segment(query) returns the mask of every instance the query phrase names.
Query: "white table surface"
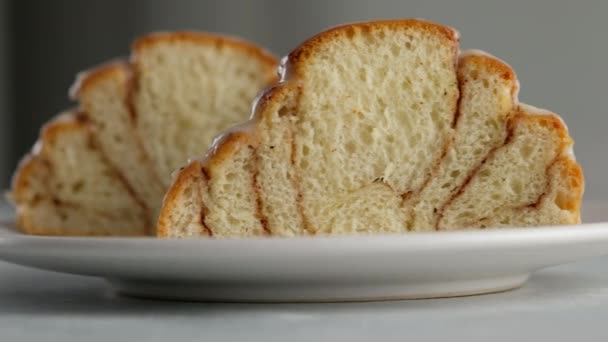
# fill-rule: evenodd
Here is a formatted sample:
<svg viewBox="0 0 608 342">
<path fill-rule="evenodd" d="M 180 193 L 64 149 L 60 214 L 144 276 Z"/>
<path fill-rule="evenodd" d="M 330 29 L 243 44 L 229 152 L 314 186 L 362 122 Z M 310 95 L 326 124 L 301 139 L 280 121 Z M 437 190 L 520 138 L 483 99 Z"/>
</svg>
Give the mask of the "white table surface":
<svg viewBox="0 0 608 342">
<path fill-rule="evenodd" d="M 469 341 L 608 341 L 608 257 L 596 259 L 547 269 L 537 272 L 524 287 L 510 292 L 472 297 L 425 300 L 365 303 L 313 304 L 219 304 L 156 301 L 120 297 L 112 293 L 102 279 L 69 275 L 32 269 L 0 262 L 0 341 L 161 341 L 165 342 L 186 341 L 340 341 Z M 586 207 L 586 217 L 595 222 L 608 215 L 600 206 L 591 204 Z M 6 220 L 8 211 L 4 205 L 2 218 Z"/>
</svg>

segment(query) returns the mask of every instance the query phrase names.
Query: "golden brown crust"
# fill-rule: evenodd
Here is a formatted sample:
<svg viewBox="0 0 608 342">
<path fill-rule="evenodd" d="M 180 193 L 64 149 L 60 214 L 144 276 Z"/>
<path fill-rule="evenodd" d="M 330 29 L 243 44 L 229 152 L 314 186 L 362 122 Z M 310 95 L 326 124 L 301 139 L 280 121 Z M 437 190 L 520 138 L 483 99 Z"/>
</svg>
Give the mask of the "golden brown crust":
<svg viewBox="0 0 608 342">
<path fill-rule="evenodd" d="M 560 175 L 562 180 L 567 184 L 568 191 L 565 192 L 561 191 L 557 193 L 556 204 L 562 209 L 579 214 L 577 218 L 580 222 L 580 209 L 584 188 L 584 175 L 579 164 L 571 158 L 566 156 L 561 156 L 557 162 L 561 164 L 561 171 Z"/>
<path fill-rule="evenodd" d="M 390 30 L 397 31 L 401 30 L 420 29 L 444 38 L 447 44 L 451 45 L 456 51 L 459 39 L 459 33 L 455 30 L 449 27 L 427 21 L 416 19 L 396 19 L 392 20 L 383 20 L 377 21 L 352 23 L 334 27 L 320 33 L 308 39 L 299 46 L 288 55 L 287 64 L 288 71 L 290 75 L 301 75 L 304 71 L 307 59 L 320 48 L 332 41 L 344 37 L 352 37 L 358 32 L 370 32 L 384 30 Z"/>
<path fill-rule="evenodd" d="M 511 96 L 512 106 L 517 106 L 517 96 L 519 89 L 519 83 L 516 75 L 513 69 L 507 64 L 501 60 L 491 55 L 481 51 L 468 51 L 458 57 L 458 63 L 457 72 L 458 82 L 460 93 L 470 78 L 476 80 L 479 76 L 479 71 L 486 72 L 491 74 L 498 75 L 506 82 L 511 84 L 510 92 Z M 458 107 L 454 117 L 452 127 L 456 127 L 459 121 L 460 115 L 460 102 L 463 95 L 461 92 L 458 101 Z M 473 65 L 477 69 L 474 73 L 468 70 Z"/>
<path fill-rule="evenodd" d="M 556 115 L 552 113 L 542 114 L 532 114 L 519 109 L 515 117 L 515 121 L 526 121 L 533 124 L 544 127 L 557 132 L 558 136 L 560 140 L 560 145 L 558 150 L 562 151 L 572 144 L 573 141 L 571 137 L 569 136 L 568 131 L 562 120 Z"/>
<path fill-rule="evenodd" d="M 179 32 L 161 32 L 150 34 L 140 38 L 133 43 L 132 50 L 131 60 L 133 64 L 137 65 L 137 56 L 140 51 L 158 44 L 178 44 L 189 43 L 198 44 L 206 46 L 213 46 L 217 48 L 228 48 L 238 50 L 252 57 L 257 59 L 268 68 L 268 83 L 276 81 L 277 77 L 276 72 L 276 68 L 278 61 L 276 57 L 267 51 L 256 45 L 247 41 L 225 35 L 187 31 Z"/>
<path fill-rule="evenodd" d="M 516 77 L 515 73 L 511 67 L 503 61 L 495 57 L 485 53 L 468 53 L 460 56 L 459 60 L 461 65 L 465 64 L 470 65 L 472 64 L 477 66 L 481 69 L 486 70 L 494 74 L 498 75 L 505 80 L 510 81 L 515 81 Z"/>
<path fill-rule="evenodd" d="M 337 26 L 324 31 L 310 38 L 304 42 L 289 54 L 289 61 L 294 65 L 303 62 L 319 48 L 331 41 L 337 39 L 344 37 L 353 37 L 358 31 L 363 33 L 386 29 L 395 31 L 402 30 L 408 30 L 413 28 L 420 29 L 437 34 L 444 37 L 449 44 L 457 43 L 459 34 L 453 29 L 446 26 L 418 19 L 397 19 L 393 20 L 384 20 L 369 22 L 359 22 Z"/>
<path fill-rule="evenodd" d="M 101 82 L 109 78 L 113 78 L 126 79 L 129 72 L 128 63 L 123 60 L 117 59 L 102 64 L 85 71 L 78 73 L 75 80 L 69 90 L 69 95 L 72 100 L 77 100 L 83 92 L 85 92 L 94 87 Z"/>
</svg>

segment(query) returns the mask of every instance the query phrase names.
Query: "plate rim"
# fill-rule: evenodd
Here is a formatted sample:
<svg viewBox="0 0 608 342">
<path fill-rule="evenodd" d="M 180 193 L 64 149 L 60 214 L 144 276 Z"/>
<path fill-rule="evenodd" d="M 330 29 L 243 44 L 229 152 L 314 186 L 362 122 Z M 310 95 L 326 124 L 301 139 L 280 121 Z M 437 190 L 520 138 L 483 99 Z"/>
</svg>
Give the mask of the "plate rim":
<svg viewBox="0 0 608 342">
<path fill-rule="evenodd" d="M 405 244 L 411 247 L 420 246 L 428 249 L 430 244 L 440 243 L 472 246 L 492 244 L 492 246 L 511 245 L 518 241 L 527 242 L 535 241 L 544 244 L 587 242 L 593 237 L 608 239 L 608 221 L 566 225 L 506 228 L 474 229 L 451 231 L 407 232 L 403 233 L 335 235 L 331 236 L 259 237 L 211 238 L 205 237 L 183 238 L 131 237 L 109 236 L 52 236 L 30 235 L 21 232 L 15 227 L 14 223 L 0 222 L 0 252 L 8 246 L 17 245 L 39 246 L 61 244 L 69 244 L 75 246 L 91 246 L 102 247 L 106 245 L 118 246 L 125 245 L 136 248 L 145 245 L 151 245 L 158 246 L 163 245 L 182 246 L 186 247 L 216 245 L 230 246 L 251 245 L 314 245 L 320 247 L 332 244 L 344 245 L 355 244 L 360 248 L 360 242 L 366 242 L 374 244 L 382 244 L 388 247 Z"/>
<path fill-rule="evenodd" d="M 543 268 L 608 254 L 608 221 L 585 224 L 526 228 L 513 228 L 400 234 L 305 237 L 266 237 L 223 239 L 160 239 L 153 237 L 66 237 L 25 235 L 0 223 L 0 259 L 12 263 L 45 270 L 71 274 L 105 278 L 118 293 L 142 297 L 186 300 L 254 302 L 346 301 L 445 297 L 493 292 L 497 289 L 511 289 L 522 285 L 530 273 Z M 394 256 L 417 259 L 407 266 L 383 264 Z M 519 256 L 531 252 L 549 253 L 539 260 L 521 263 Z M 183 270 L 158 267 L 159 257 L 167 259 L 159 264 L 165 266 L 185 261 Z M 476 258 L 480 255 L 486 256 L 472 268 L 464 266 L 471 257 Z M 243 272 L 243 267 L 253 260 L 253 266 Z M 455 265 L 445 262 L 455 255 Z M 260 292 L 261 284 L 272 289 Z M 573 252 L 561 252 L 571 245 Z M 340 270 L 345 261 L 351 265 Z M 499 254 L 497 261 L 492 258 L 494 254 Z M 497 267 L 489 264 L 498 261 Z M 426 260 L 429 255 L 435 260 Z"/>
</svg>

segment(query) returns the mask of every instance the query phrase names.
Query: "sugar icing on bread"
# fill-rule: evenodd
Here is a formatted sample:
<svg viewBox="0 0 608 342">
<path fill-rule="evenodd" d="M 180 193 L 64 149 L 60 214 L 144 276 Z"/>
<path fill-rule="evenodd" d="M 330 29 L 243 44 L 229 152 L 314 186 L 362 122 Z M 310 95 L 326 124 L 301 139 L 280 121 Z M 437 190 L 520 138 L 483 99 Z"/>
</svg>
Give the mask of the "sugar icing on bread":
<svg viewBox="0 0 608 342">
<path fill-rule="evenodd" d="M 17 207 L 19 225 L 25 232 L 47 235 L 132 235 L 155 234 L 155 224 L 163 195 L 170 182 L 170 172 L 186 162 L 189 156 L 200 153 L 200 146 L 209 144 L 215 132 L 248 118 L 250 102 L 263 87 L 275 81 L 277 60 L 262 49 L 250 43 L 225 36 L 188 32 L 150 34 L 135 41 L 131 62 L 113 61 L 79 75 L 70 93 L 79 106 L 74 112 L 50 123 L 41 133 L 41 145 L 47 147 L 33 151 L 25 160 L 15 174 L 11 196 Z"/>
<path fill-rule="evenodd" d="M 583 173 L 571 154 L 572 140 L 558 115 L 533 109 L 517 101 L 518 85 L 516 75 L 507 64 L 485 53 L 459 53 L 457 32 L 451 28 L 419 20 L 394 20 L 344 25 L 316 35 L 291 52 L 281 69 L 282 81 L 261 95 L 255 106 L 248 130 L 227 132 L 211 149 L 206 159 L 193 161 L 178 173 L 165 199 L 158 223 L 158 234 L 164 237 L 211 236 L 215 237 L 324 235 L 446 230 L 474 228 L 578 223 L 583 186 Z"/>
</svg>

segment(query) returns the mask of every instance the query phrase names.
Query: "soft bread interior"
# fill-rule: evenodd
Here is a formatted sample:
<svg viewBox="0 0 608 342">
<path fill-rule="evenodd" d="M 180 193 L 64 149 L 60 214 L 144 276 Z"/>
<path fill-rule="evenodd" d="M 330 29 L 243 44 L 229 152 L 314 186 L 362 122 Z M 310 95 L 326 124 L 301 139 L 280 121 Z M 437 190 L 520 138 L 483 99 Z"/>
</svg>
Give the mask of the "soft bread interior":
<svg viewBox="0 0 608 342">
<path fill-rule="evenodd" d="M 204 219 L 204 211 L 201 210 L 202 198 L 202 193 L 207 190 L 207 186 L 200 162 L 195 161 L 175 174 L 175 178 L 171 187 L 166 195 L 166 203 L 172 207 L 166 209 L 170 215 L 160 217 L 158 224 L 158 234 L 161 235 L 188 237 L 197 236 L 210 236 L 210 230 L 205 226 Z"/>
<path fill-rule="evenodd" d="M 78 100 L 85 116 L 91 123 L 96 141 L 113 167 L 121 174 L 133 189 L 133 193 L 146 206 L 151 222 L 156 220 L 161 203 L 159 199 L 163 197 L 165 190 L 163 183 L 144 152 L 142 143 L 138 138 L 131 123 L 131 114 L 127 102 L 130 72 L 126 64 L 116 62 L 116 63 L 98 68 L 88 73 L 82 74 L 73 89 L 73 97 Z"/>
<path fill-rule="evenodd" d="M 516 106 L 514 96 L 519 88 L 514 74 L 507 65 L 490 56 L 477 54 L 468 54 L 459 58 L 458 67 L 458 77 L 461 92 L 458 111 L 453 123 L 453 139 L 447 148 L 445 155 L 432 173 L 428 183 L 405 204 L 412 216 L 409 227 L 413 230 L 427 230 L 433 227 L 437 228 L 440 212 L 446 203 L 458 190 L 460 185 L 470 176 L 470 172 L 480 164 L 492 150 L 502 145 L 507 136 L 507 124 L 509 116 Z"/>
<path fill-rule="evenodd" d="M 246 46 L 240 47 L 237 42 L 226 44 L 225 39 L 211 36 L 194 38 L 178 39 L 168 36 L 158 36 L 155 42 L 150 38 L 140 39 L 134 46 L 135 85 L 132 102 L 136 112 L 135 123 L 137 132 L 143 141 L 143 145 L 165 187 L 169 186 L 171 172 L 184 164 L 190 157 L 201 152 L 201 147 L 209 145 L 216 134 L 227 127 L 243 120 L 245 114 L 249 113 L 251 101 L 260 90 L 275 77 L 273 72 L 274 60 L 268 56 L 258 56 L 259 52 L 250 52 L 250 47 Z"/>
<path fill-rule="evenodd" d="M 206 204 L 204 216 L 204 222 L 214 236 L 247 236 L 266 235 L 265 228 L 259 214 L 258 191 L 255 182 L 255 159 L 254 155 L 256 142 L 252 140 L 250 135 L 238 133 L 228 136 L 226 141 L 217 153 L 218 159 L 217 164 L 212 164 L 202 170 L 207 178 L 207 187 L 202 196 L 202 202 Z M 222 154 L 230 157 L 230 163 L 221 162 Z"/>
<path fill-rule="evenodd" d="M 14 200 L 22 203 L 18 211 L 18 220 L 26 231 L 36 234 L 111 235 L 114 230 L 119 229 L 123 235 L 143 235 L 149 226 L 142 206 L 134 200 L 126 183 L 107 161 L 95 146 L 87 123 L 80 121 L 74 113 L 65 113 L 43 128 L 42 139 L 36 152 L 23 161 L 20 174 L 14 179 L 14 187 L 19 191 L 13 192 Z"/>
<path fill-rule="evenodd" d="M 303 90 L 299 100 L 298 119 L 295 129 L 295 167 L 301 183 L 302 205 L 309 227 L 315 232 L 327 233 L 344 229 L 349 230 L 348 225 L 335 226 L 335 222 L 357 220 L 358 224 L 376 229 L 406 231 L 406 220 L 386 220 L 384 214 L 361 215 L 380 202 L 394 212 L 401 211 L 401 202 L 395 200 L 395 195 L 404 197 L 420 188 L 450 138 L 450 130 L 457 104 L 458 88 L 455 69 L 456 41 L 442 34 L 406 27 L 399 29 L 373 28 L 366 30 L 355 27 L 321 45 L 306 60 L 306 69 L 301 78 Z"/>
<path fill-rule="evenodd" d="M 492 56 L 476 52 L 458 55 L 456 33 L 449 28 L 417 20 L 404 20 L 355 24 L 333 29 L 313 37 L 291 53 L 283 70 L 283 81 L 263 94 L 256 104 L 252 130 L 234 135 L 214 146 L 208 158 L 200 163 L 207 186 L 202 198 L 183 212 L 200 211 L 208 235 L 220 237 L 263 235 L 287 236 L 446 230 L 503 226 L 578 223 L 583 186 L 582 172 L 570 154 L 572 141 L 565 126 L 555 114 L 537 112 L 517 102 L 518 83 L 514 73 L 508 65 Z M 160 218 L 181 212 L 173 197 L 167 197 Z M 183 237 L 178 228 L 172 228 L 170 220 L 164 220 L 163 236 Z M 186 177 L 179 188 L 199 187 L 201 182 L 189 184 Z"/>
<path fill-rule="evenodd" d="M 132 62 L 114 61 L 80 74 L 71 90 L 72 98 L 78 101 L 78 118 L 72 117 L 70 125 L 61 124 L 51 139 L 62 145 L 44 151 L 44 156 L 29 164 L 37 167 L 18 169 L 15 178 L 22 180 L 15 183 L 12 193 L 24 230 L 41 234 L 92 235 L 116 235 L 153 234 L 163 196 L 170 182 L 169 171 L 201 151 L 201 146 L 210 143 L 212 135 L 249 115 L 249 104 L 259 90 L 276 79 L 276 59 L 255 45 L 229 37 L 191 32 L 149 34 L 138 40 L 133 47 Z M 172 216 L 171 220 L 179 218 L 180 234 L 194 234 L 192 227 L 198 228 L 196 234 L 205 234 L 202 219 L 195 219 L 191 211 L 182 216 Z M 186 205 L 202 198 L 203 185 L 200 190 L 179 192 Z M 41 188 L 53 200 L 35 200 L 37 205 L 33 207 L 31 197 L 21 195 L 31 193 L 37 198 Z M 33 169 L 41 172 L 54 165 L 53 171 L 36 176 L 23 170 Z M 108 178 L 119 179 L 123 187 L 108 186 Z M 55 144 L 49 141 L 42 145 Z"/>
<path fill-rule="evenodd" d="M 550 192 L 551 168 L 558 160 L 559 154 L 564 147 L 564 130 L 560 121 L 551 115 L 538 115 L 532 116 L 518 113 L 512 118 L 510 135 L 504 145 L 492 152 L 480 167 L 474 170 L 470 177 L 470 181 L 461 185 L 459 196 L 454 198 L 444 209 L 441 215 L 440 227 L 447 229 L 486 227 L 488 218 L 495 216 L 496 211 L 508 208 L 517 210 L 536 206 Z M 511 220 L 521 221 L 515 211 L 512 216 L 505 216 L 498 220 L 494 219 L 498 225 L 506 226 L 512 225 Z M 545 217 L 547 223 L 555 222 L 549 217 Z"/>
</svg>

